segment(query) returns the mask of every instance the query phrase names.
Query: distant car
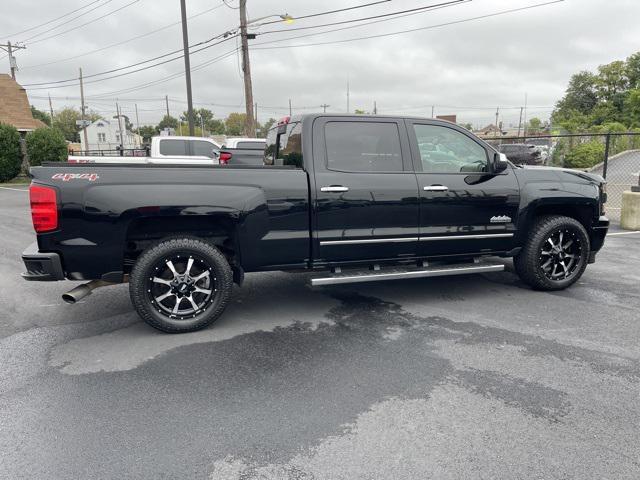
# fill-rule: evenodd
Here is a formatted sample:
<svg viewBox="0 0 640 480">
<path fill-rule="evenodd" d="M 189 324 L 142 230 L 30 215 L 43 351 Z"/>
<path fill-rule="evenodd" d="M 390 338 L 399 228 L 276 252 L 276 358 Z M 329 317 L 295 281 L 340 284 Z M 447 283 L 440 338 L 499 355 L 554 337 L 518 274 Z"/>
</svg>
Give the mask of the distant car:
<svg viewBox="0 0 640 480">
<path fill-rule="evenodd" d="M 172 136 L 154 136 L 148 149 L 141 149 L 133 151 L 133 155 L 118 155 L 116 151 L 111 155 L 103 155 L 97 151 L 89 155 L 68 155 L 68 163 L 104 163 L 127 164 L 161 164 L 218 165 L 220 145 L 208 138 L 198 137 Z"/>
<path fill-rule="evenodd" d="M 540 147 L 530 144 L 502 144 L 497 147 L 499 152 L 504 153 L 511 162 L 517 165 L 544 165 L 545 158 Z"/>
<path fill-rule="evenodd" d="M 230 165 L 263 165 L 264 161 L 264 153 L 266 146 L 266 139 L 256 138 L 234 138 L 226 140 L 219 153 L 220 163 Z"/>
<path fill-rule="evenodd" d="M 232 139 L 227 139 L 222 148 L 229 149 L 249 149 L 264 150 L 266 145 L 266 139 L 260 138 L 230 138 Z"/>
</svg>

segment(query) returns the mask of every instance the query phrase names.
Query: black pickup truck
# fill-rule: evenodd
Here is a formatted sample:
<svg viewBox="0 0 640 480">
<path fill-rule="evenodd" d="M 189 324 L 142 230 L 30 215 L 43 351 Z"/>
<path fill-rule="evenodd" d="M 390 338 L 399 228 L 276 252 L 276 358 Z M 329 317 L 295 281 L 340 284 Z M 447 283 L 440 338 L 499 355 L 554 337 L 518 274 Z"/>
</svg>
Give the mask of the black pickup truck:
<svg viewBox="0 0 640 480">
<path fill-rule="evenodd" d="M 186 332 L 206 327 L 221 315 L 231 295 L 233 282 L 241 285 L 245 272 L 283 270 L 312 272 L 311 285 L 320 285 L 497 271 L 504 269 L 504 262 L 495 257 L 514 257 L 515 269 L 525 283 L 542 290 L 564 289 L 577 281 L 603 244 L 609 223 L 604 214 L 605 182 L 601 177 L 579 171 L 544 167 L 516 167 L 489 145 L 457 125 L 433 119 L 313 114 L 284 119 L 269 132 L 263 165 L 177 166 L 163 165 L 51 164 L 31 169 L 30 205 L 38 241 L 23 253 L 26 280 L 91 280 L 62 296 L 72 303 L 100 286 L 128 281 L 132 303 L 143 320 L 165 332 Z"/>
</svg>

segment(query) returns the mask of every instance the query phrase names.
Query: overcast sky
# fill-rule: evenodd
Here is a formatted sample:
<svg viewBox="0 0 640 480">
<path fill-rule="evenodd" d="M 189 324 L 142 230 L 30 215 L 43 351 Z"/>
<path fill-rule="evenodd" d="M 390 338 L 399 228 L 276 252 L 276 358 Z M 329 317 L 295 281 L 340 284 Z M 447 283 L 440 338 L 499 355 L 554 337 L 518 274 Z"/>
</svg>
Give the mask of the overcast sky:
<svg viewBox="0 0 640 480">
<path fill-rule="evenodd" d="M 375 6 L 283 24 L 260 25 L 254 32 L 283 31 L 261 35 L 251 42 L 251 61 L 255 99 L 260 120 L 286 115 L 290 98 L 294 113 L 320 111 L 320 104 L 330 104 L 328 111 L 345 112 L 347 108 L 346 85 L 350 83 L 350 108 L 371 111 L 376 100 L 379 112 L 430 116 L 432 104 L 436 114 L 458 114 L 458 120 L 479 126 L 494 121 L 496 106 L 501 106 L 500 118 L 507 125 L 518 122 L 519 108 L 528 96 L 528 115 L 547 119 L 572 73 L 628 56 L 640 49 L 640 0 L 571 0 L 522 11 L 442 26 L 436 26 L 541 3 L 545 0 L 474 0 L 449 7 L 339 31 L 328 31 L 358 23 L 304 30 L 293 29 L 410 9 L 445 1 L 393 0 Z M 28 49 L 17 51 L 20 84 L 51 82 L 77 77 L 79 66 L 86 76 L 136 63 L 182 48 L 182 37 L 180 21 L 179 0 L 23 0 L 16 2 L 0 1 L 0 41 L 24 42 Z M 164 95 L 169 95 L 172 115 L 187 110 L 182 58 L 141 72 L 92 83 L 103 77 L 88 78 L 84 91 L 90 108 L 106 116 L 114 114 L 117 99 L 134 121 L 134 103 L 138 104 L 141 123 L 157 123 L 164 113 Z M 237 46 L 234 38 L 192 55 L 194 106 L 210 108 L 218 118 L 243 109 L 243 87 L 237 53 L 231 53 Z M 237 0 L 197 0 L 188 0 L 189 32 L 191 45 L 238 27 Z M 374 0 L 277 0 L 248 0 L 249 19 L 287 12 L 294 17 L 368 3 Z M 54 109 L 79 105 L 79 87 L 74 86 L 28 90 L 32 104 L 48 110 L 47 94 L 51 94 Z M 414 32 L 348 42 L 310 45 L 420 28 Z M 21 32 L 90 3 L 94 4 L 76 13 L 33 30 Z M 159 29 L 163 30 L 110 48 L 103 48 Z M 8 58 L 0 58 L 1 71 L 8 71 Z M 119 9 L 96 22 L 91 21 Z M 83 55 L 99 48 L 103 51 Z"/>
</svg>

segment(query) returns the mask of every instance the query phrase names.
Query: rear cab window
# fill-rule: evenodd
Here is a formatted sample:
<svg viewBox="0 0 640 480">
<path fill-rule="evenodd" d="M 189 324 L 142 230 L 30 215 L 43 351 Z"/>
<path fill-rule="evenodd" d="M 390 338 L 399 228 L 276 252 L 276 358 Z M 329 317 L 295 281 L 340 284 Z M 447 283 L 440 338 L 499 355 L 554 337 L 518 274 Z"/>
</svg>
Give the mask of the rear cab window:
<svg viewBox="0 0 640 480">
<path fill-rule="evenodd" d="M 239 149 L 250 149 L 261 150 L 265 148 L 265 142 L 249 141 L 242 141 L 237 143 L 236 148 Z"/>
<path fill-rule="evenodd" d="M 293 122 L 286 125 L 285 132 L 278 133 L 284 129 L 279 126 L 275 126 L 267 134 L 264 165 L 276 165 L 293 166 L 297 168 L 303 168 L 302 135 L 302 126 L 301 122 Z"/>
</svg>

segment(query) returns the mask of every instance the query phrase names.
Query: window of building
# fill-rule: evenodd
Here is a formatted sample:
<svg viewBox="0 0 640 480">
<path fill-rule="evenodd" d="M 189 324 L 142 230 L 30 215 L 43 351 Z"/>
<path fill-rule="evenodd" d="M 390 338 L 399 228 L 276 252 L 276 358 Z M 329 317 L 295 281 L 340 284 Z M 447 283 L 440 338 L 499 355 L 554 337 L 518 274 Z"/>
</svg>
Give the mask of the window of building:
<svg viewBox="0 0 640 480">
<path fill-rule="evenodd" d="M 98 133 L 98 142 L 106 142 L 106 134 L 104 133 Z"/>
</svg>

